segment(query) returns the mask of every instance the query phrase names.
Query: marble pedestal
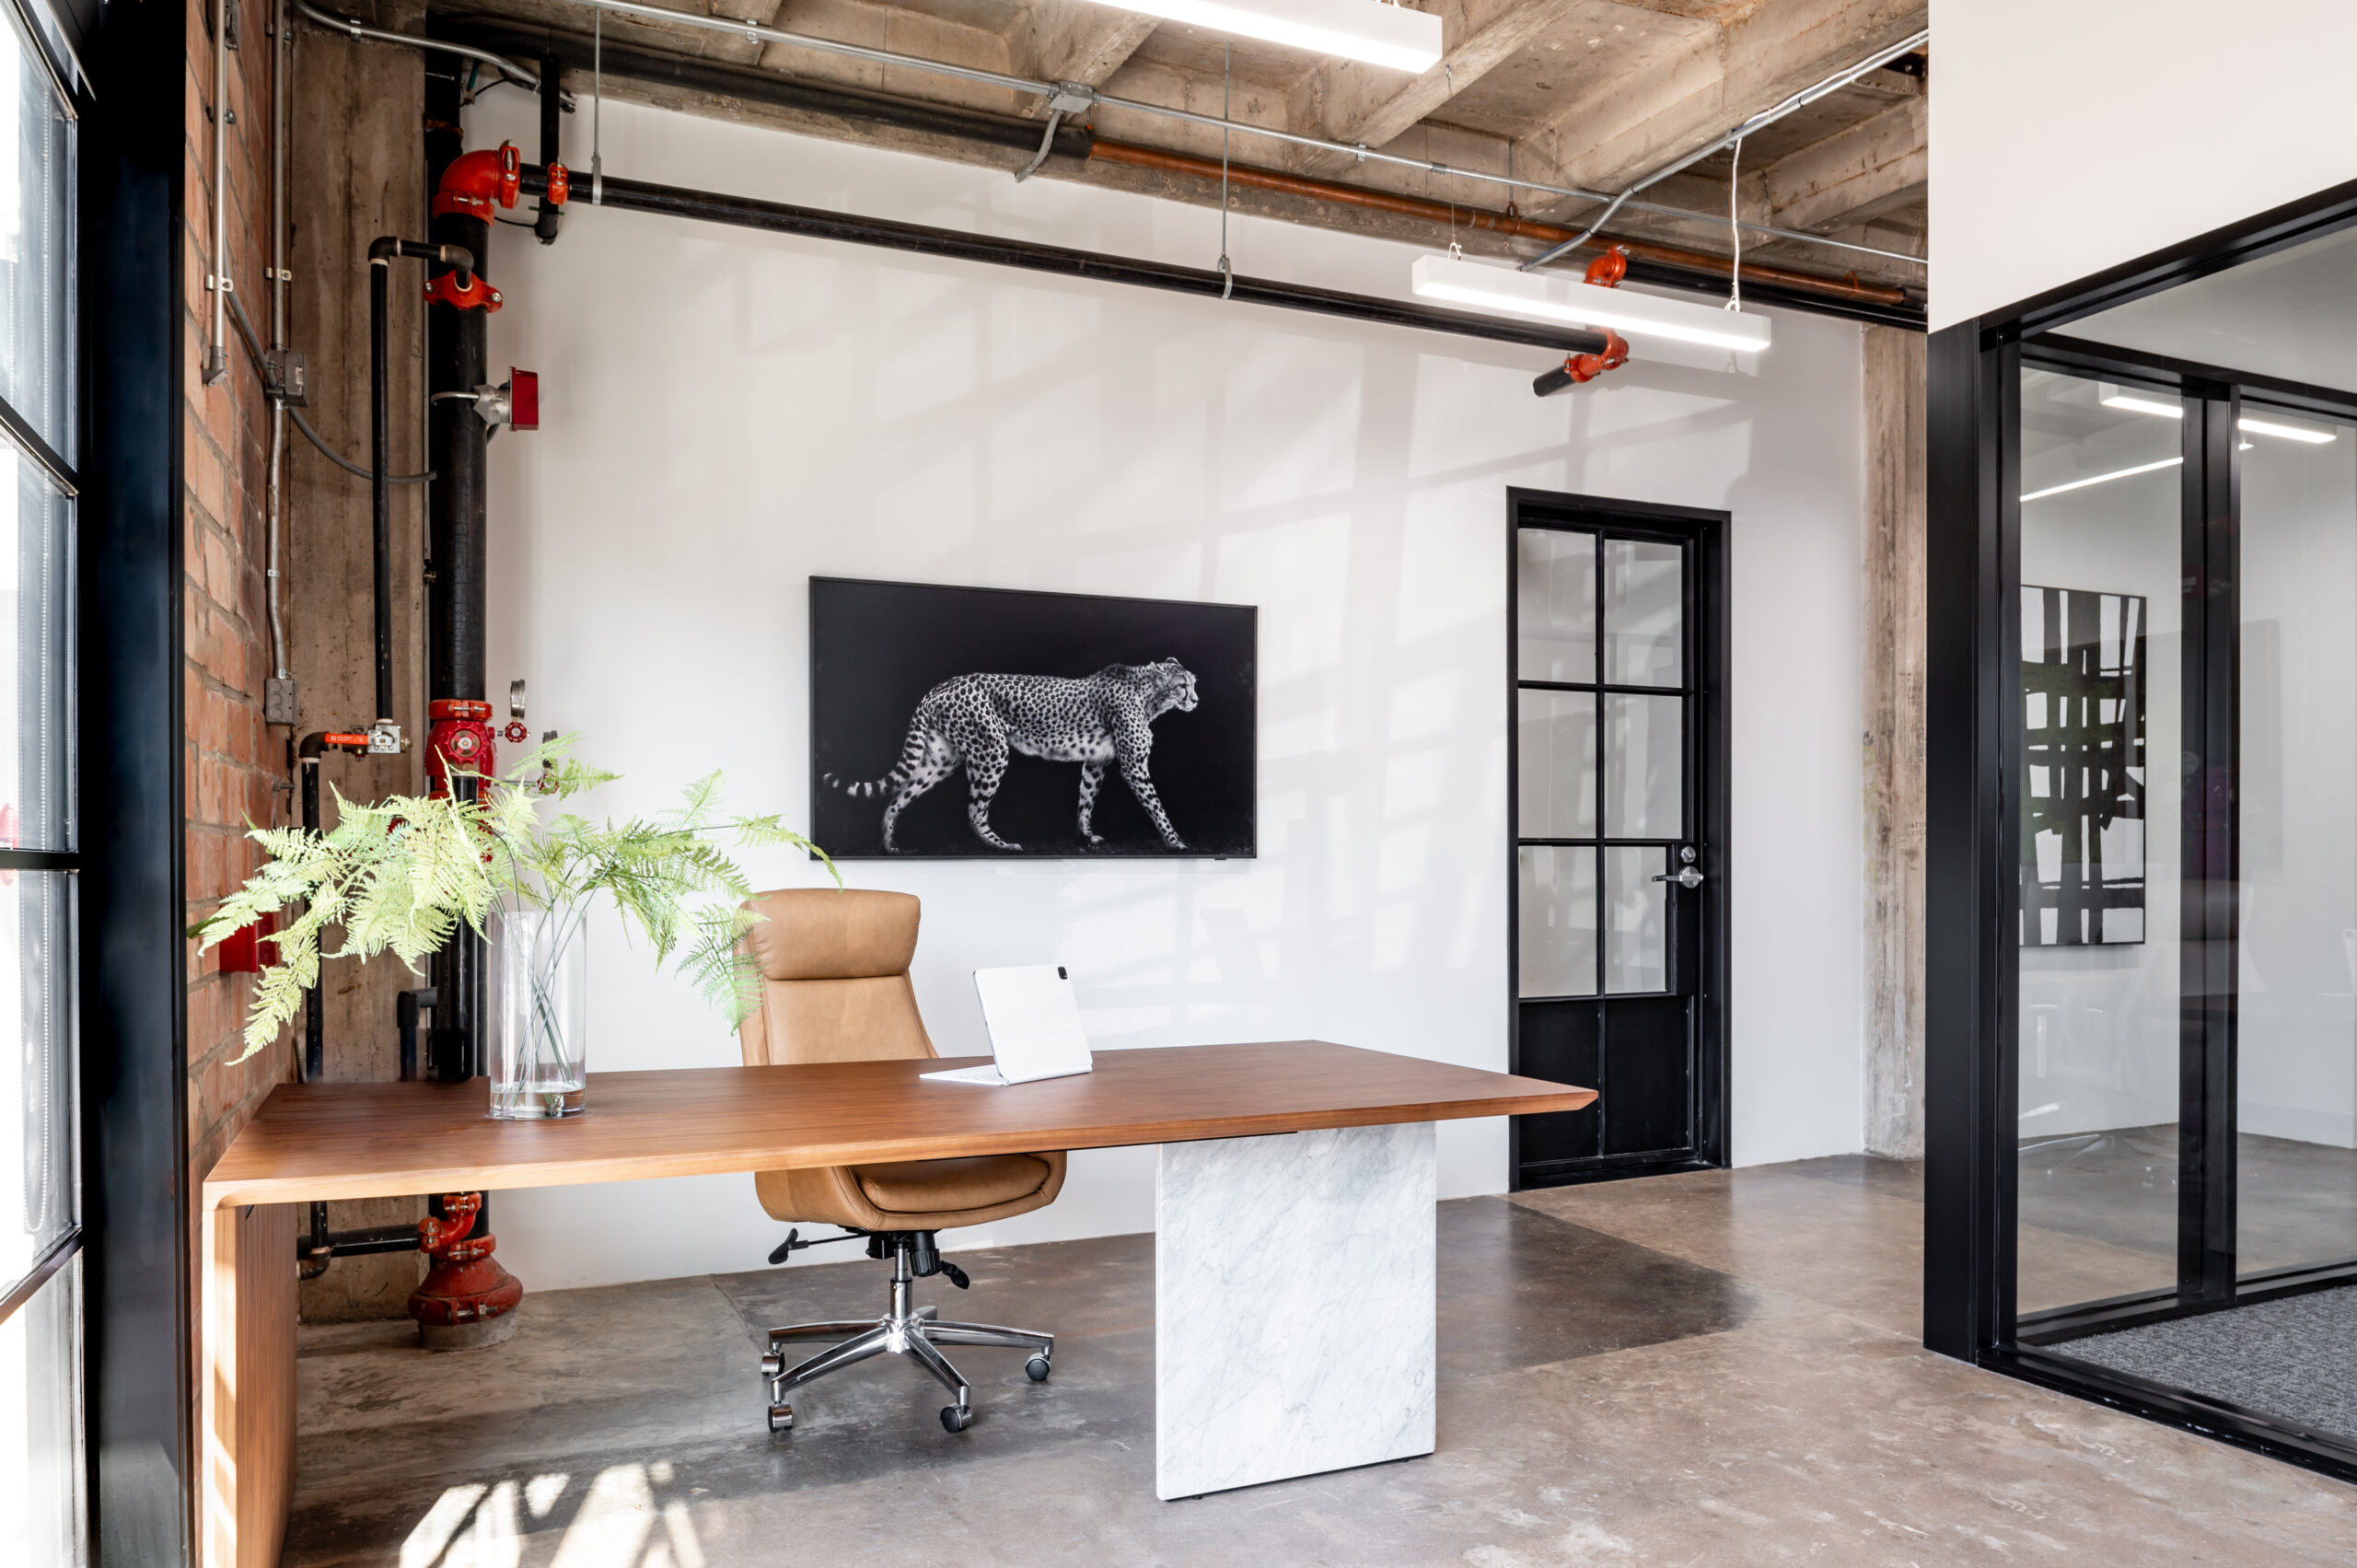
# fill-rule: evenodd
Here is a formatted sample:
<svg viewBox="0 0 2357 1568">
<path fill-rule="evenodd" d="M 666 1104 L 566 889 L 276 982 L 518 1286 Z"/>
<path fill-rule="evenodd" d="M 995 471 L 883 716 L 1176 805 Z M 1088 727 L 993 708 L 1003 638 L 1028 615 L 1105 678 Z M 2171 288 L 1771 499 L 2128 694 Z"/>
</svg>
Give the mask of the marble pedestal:
<svg viewBox="0 0 2357 1568">
<path fill-rule="evenodd" d="M 1435 1427 L 1435 1135 L 1431 1122 L 1167 1144 L 1159 1152 L 1156 1241 L 1156 1494 L 1165 1500 L 1431 1453 Z"/>
</svg>

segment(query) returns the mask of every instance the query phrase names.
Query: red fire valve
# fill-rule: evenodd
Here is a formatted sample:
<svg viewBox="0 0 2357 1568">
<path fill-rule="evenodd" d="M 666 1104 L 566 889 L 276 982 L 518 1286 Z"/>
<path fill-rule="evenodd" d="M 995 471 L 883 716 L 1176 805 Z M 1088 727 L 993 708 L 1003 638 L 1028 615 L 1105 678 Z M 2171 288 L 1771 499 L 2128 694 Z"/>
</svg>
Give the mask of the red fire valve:
<svg viewBox="0 0 2357 1568">
<path fill-rule="evenodd" d="M 569 170 L 561 163 L 552 163 L 546 167 L 545 203 L 552 207 L 563 207 L 569 199 Z"/>
<path fill-rule="evenodd" d="M 509 423 L 512 428 L 520 431 L 537 430 L 539 424 L 539 392 L 537 373 L 511 367 L 509 392 Z"/>
<path fill-rule="evenodd" d="M 529 728 L 520 720 L 512 720 L 503 727 L 501 733 L 507 741 L 514 744 L 522 744 L 529 738 Z"/>
<path fill-rule="evenodd" d="M 495 772 L 495 749 L 491 704 L 482 701 L 446 699 L 429 703 L 430 728 L 426 761 L 432 795 L 437 798 L 447 794 L 451 772 L 488 775 Z"/>
<path fill-rule="evenodd" d="M 424 1326 L 443 1327 L 488 1321 L 513 1311 L 523 1295 L 522 1283 L 492 1257 L 496 1238 L 491 1235 L 470 1236 L 482 1202 L 480 1192 L 447 1194 L 442 1198 L 443 1217 L 429 1216 L 419 1223 L 420 1246 L 431 1260 L 427 1276 L 408 1299 L 408 1315 Z"/>
<path fill-rule="evenodd" d="M 460 309 L 478 308 L 496 312 L 504 304 L 503 296 L 478 273 L 453 270 L 435 274 L 426 285 L 424 293 L 426 302 L 446 304 Z"/>
<path fill-rule="evenodd" d="M 1616 287 L 1627 274 L 1629 254 L 1625 246 L 1616 245 L 1593 260 L 1585 270 L 1585 282 L 1594 286 Z"/>
<path fill-rule="evenodd" d="M 277 947 L 273 937 L 277 928 L 277 913 L 273 912 L 260 914 L 254 922 L 225 937 L 218 946 L 220 973 L 257 973 L 277 961 Z"/>
<path fill-rule="evenodd" d="M 499 148 L 463 153 L 446 168 L 431 209 L 435 216 L 455 215 L 467 215 L 488 221 L 493 217 L 493 203 L 502 208 L 514 208 L 519 192 L 521 163 L 518 149 L 511 143 L 503 143 Z"/>
</svg>

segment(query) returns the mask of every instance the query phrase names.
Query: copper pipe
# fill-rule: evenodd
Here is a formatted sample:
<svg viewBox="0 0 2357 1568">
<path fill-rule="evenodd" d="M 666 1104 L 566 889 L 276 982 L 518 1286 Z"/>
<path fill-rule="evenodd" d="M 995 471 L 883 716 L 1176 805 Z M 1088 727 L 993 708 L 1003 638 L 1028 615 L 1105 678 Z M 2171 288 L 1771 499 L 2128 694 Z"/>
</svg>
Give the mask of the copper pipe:
<svg viewBox="0 0 2357 1568">
<path fill-rule="evenodd" d="M 1337 204 L 1352 206 L 1557 245 L 1578 237 L 1579 230 L 1504 214 L 1230 163 L 1227 172 L 1230 183 Z M 1741 274 L 1748 280 L 1834 296 L 1902 307 L 1913 303 L 1901 289 L 1860 282 L 1854 275 L 1834 276 L 1746 262 Z M 1098 135 L 1090 149 L 1090 158 L 1212 180 L 1221 177 L 1217 160 L 1112 141 Z M 1597 234 L 1585 247 L 1601 251 L 1613 245 L 1624 246 L 1631 258 L 1724 275 L 1730 271 L 1729 258 L 1636 239 Z"/>
</svg>

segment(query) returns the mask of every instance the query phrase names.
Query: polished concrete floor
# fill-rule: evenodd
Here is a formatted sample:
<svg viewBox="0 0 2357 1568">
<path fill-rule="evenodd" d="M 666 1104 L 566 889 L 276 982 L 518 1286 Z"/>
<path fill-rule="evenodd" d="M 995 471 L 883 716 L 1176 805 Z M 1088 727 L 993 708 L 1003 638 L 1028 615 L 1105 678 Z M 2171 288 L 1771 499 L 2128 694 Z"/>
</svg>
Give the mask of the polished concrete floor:
<svg viewBox="0 0 2357 1568">
<path fill-rule="evenodd" d="M 401 1326 L 307 1329 L 299 1371 L 298 1498 L 285 1562 L 439 1568 L 729 1568 L 753 1564 L 1388 1565 L 2063 1563 L 2346 1564 L 2357 1550 L 2357 1488 L 1929 1355 L 1918 1346 L 1921 1179 L 1910 1167 L 1853 1157 L 1451 1202 L 1442 1205 L 1439 1449 L 1433 1457 L 1165 1504 L 1152 1496 L 1152 1241 L 1141 1237 L 962 1254 L 973 1291 L 933 1290 L 947 1315 L 1049 1328 L 1060 1336 L 1054 1380 L 1029 1385 L 1012 1353 L 960 1352 L 981 1419 L 954 1437 L 935 1421 L 938 1391 L 894 1357 L 804 1390 L 795 1433 L 771 1439 L 753 1364 L 769 1324 L 871 1314 L 881 1307 L 882 1266 L 861 1262 L 528 1296 L 516 1338 L 489 1351 L 434 1357 L 406 1345 Z"/>
</svg>

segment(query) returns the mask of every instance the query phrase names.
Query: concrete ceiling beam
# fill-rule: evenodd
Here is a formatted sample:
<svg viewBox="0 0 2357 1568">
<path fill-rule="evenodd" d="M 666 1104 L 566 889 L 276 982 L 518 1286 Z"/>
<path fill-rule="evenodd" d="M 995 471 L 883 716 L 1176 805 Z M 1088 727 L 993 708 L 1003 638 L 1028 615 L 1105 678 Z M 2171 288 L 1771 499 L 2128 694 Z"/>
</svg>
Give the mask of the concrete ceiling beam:
<svg viewBox="0 0 2357 1568">
<path fill-rule="evenodd" d="M 1382 148 L 1564 20 L 1583 0 L 1446 0 L 1438 8 L 1443 23 L 1443 61 L 1417 77 L 1353 61 L 1332 60 L 1309 72 L 1292 96 L 1290 128 L 1332 140 Z M 1311 153 L 1297 160 L 1301 168 L 1324 175 L 1339 173 L 1353 161 L 1336 155 Z"/>
<path fill-rule="evenodd" d="M 1776 226 L 1818 232 L 1854 226 L 1922 199 L 1928 183 L 1928 101 L 1917 97 L 1802 149 L 1759 172 L 1755 198 L 1753 177 L 1746 176 L 1747 207 L 1757 203 Z"/>
<path fill-rule="evenodd" d="M 1014 74 L 1047 81 L 1071 81 L 1098 87 L 1121 67 L 1159 25 L 1156 18 L 1090 0 L 1034 0 L 1016 27 L 1009 52 Z M 1045 102 L 1036 102 L 1032 111 L 1042 116 L 1048 112 Z"/>
<path fill-rule="evenodd" d="M 1740 122 L 1923 27 L 1927 14 L 1923 0 L 1767 0 L 1749 12 L 1719 27 L 1685 18 L 1682 28 L 1655 29 L 1658 43 L 1633 71 L 1627 64 L 1571 99 L 1529 142 L 1552 168 L 1551 182 L 1615 191 L 1730 130 Z"/>
</svg>

